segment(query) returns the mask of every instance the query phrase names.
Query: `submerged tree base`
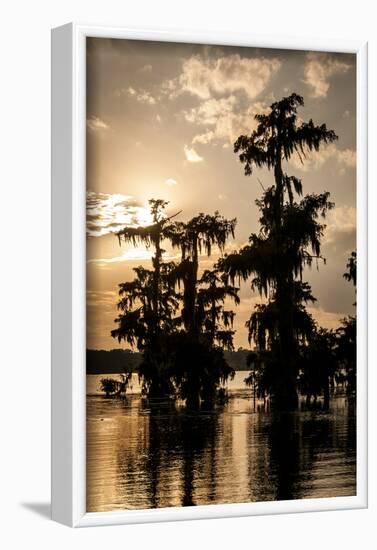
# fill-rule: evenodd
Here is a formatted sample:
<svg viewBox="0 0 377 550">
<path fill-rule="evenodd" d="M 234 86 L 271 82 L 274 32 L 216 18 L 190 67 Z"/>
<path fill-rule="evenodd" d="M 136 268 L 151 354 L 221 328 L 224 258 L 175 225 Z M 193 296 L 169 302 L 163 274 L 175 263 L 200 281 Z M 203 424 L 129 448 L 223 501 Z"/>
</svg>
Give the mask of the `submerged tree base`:
<svg viewBox="0 0 377 550">
<path fill-rule="evenodd" d="M 271 396 L 271 408 L 277 411 L 293 411 L 298 409 L 299 403 L 299 397 L 297 391 L 293 388 L 289 389 L 284 390 L 286 391 L 276 392 Z"/>
</svg>

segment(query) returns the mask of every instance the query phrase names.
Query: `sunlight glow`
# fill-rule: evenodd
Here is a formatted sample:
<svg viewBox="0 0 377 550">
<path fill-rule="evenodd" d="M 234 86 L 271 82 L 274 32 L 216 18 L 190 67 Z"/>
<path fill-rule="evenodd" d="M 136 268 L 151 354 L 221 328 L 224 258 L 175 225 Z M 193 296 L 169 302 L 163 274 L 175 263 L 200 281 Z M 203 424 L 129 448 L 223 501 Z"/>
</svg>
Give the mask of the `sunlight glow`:
<svg viewBox="0 0 377 550">
<path fill-rule="evenodd" d="M 151 260 L 153 256 L 153 250 L 145 247 L 140 247 L 136 248 L 130 248 L 126 250 L 119 256 L 107 258 L 100 258 L 92 259 L 88 260 L 88 263 L 105 264 L 117 263 L 119 262 L 130 261 L 130 262 Z M 163 260 L 168 261 L 176 260 L 180 258 L 179 254 L 171 254 L 167 252 L 163 252 Z"/>
<path fill-rule="evenodd" d="M 119 231 L 125 226 L 146 226 L 154 222 L 148 206 L 144 206 L 138 205 L 134 197 L 128 195 L 96 193 L 88 190 L 87 197 L 87 234 L 91 237 L 98 237 Z"/>
</svg>

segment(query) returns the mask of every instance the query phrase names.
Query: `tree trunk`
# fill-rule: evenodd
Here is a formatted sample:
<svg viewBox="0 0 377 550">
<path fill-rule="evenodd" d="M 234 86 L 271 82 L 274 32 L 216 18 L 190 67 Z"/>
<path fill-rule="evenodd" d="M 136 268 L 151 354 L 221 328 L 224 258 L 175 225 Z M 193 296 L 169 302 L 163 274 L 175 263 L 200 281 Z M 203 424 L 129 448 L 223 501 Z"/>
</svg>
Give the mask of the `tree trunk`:
<svg viewBox="0 0 377 550">
<path fill-rule="evenodd" d="M 324 394 L 324 406 L 325 408 L 329 408 L 330 398 L 330 390 L 329 377 L 326 377 L 324 386 L 323 390 Z"/>
<path fill-rule="evenodd" d="M 297 383 L 296 379 L 295 366 L 296 361 L 295 352 L 295 344 L 293 330 L 293 315 L 292 311 L 293 299 L 293 275 L 292 270 L 289 265 L 285 271 L 283 266 L 286 262 L 282 231 L 282 208 L 284 196 L 283 179 L 283 173 L 281 163 L 281 150 L 278 150 L 274 173 L 276 186 L 275 207 L 275 217 L 276 247 L 281 260 L 278 265 L 284 270 L 277 274 L 276 283 L 276 301 L 278 312 L 279 354 L 279 365 L 273 395 L 273 405 L 282 410 L 291 410 L 297 408 L 298 404 Z"/>
</svg>

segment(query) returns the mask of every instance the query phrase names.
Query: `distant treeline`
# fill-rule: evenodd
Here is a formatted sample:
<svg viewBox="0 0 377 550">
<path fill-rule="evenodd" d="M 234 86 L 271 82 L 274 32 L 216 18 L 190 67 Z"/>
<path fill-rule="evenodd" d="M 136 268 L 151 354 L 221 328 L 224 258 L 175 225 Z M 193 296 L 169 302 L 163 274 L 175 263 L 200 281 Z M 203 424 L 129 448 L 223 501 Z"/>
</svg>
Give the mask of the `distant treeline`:
<svg viewBox="0 0 377 550">
<path fill-rule="evenodd" d="M 142 359 L 142 354 L 126 349 L 114 349 L 109 351 L 105 350 L 87 350 L 87 355 L 86 370 L 87 374 L 113 374 L 131 372 L 137 372 Z M 246 358 L 251 351 L 241 348 L 236 351 L 224 351 L 225 357 L 228 363 L 234 370 L 245 371 L 251 370 L 247 365 Z"/>
<path fill-rule="evenodd" d="M 111 374 L 133 372 L 137 372 L 141 361 L 142 355 L 138 353 L 130 350 L 114 349 L 109 351 L 105 350 L 87 350 L 86 355 L 86 370 L 87 374 Z"/>
</svg>

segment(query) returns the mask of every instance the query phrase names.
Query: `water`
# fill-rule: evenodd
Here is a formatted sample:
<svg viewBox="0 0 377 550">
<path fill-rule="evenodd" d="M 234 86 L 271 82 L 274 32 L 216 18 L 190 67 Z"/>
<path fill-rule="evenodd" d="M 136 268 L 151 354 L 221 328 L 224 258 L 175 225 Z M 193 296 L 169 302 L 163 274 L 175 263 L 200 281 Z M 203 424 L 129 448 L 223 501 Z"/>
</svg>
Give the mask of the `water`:
<svg viewBox="0 0 377 550">
<path fill-rule="evenodd" d="M 136 393 L 125 399 L 107 399 L 95 393 L 100 376 L 88 376 L 87 419 L 87 511 L 101 511 L 209 504 L 281 500 L 324 497 L 349 496 L 356 494 L 355 406 L 343 397 L 334 397 L 328 410 L 302 410 L 289 414 L 275 415 L 260 402 L 254 407 L 249 390 L 245 389 L 243 381 L 247 373 L 239 371 L 229 387 L 231 397 L 227 404 L 211 412 L 188 413 L 183 407 L 166 403 L 151 406 Z"/>
</svg>

